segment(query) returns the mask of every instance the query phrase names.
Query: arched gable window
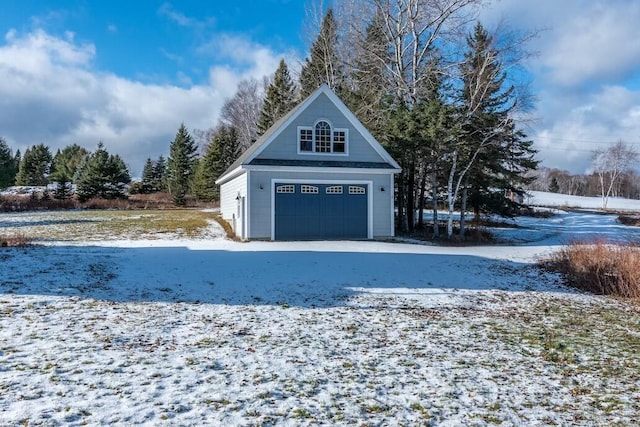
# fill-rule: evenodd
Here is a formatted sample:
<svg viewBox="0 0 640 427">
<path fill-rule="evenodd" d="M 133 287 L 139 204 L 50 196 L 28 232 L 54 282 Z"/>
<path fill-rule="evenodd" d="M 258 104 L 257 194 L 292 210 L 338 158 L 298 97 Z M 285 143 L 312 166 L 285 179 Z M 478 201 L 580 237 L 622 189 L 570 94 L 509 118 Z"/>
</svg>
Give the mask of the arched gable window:
<svg viewBox="0 0 640 427">
<path fill-rule="evenodd" d="M 298 152 L 303 153 L 335 154 L 342 155 L 347 154 L 348 134 L 347 129 L 333 129 L 330 123 L 325 120 L 319 120 L 311 127 L 302 126 L 298 127 Z"/>
</svg>

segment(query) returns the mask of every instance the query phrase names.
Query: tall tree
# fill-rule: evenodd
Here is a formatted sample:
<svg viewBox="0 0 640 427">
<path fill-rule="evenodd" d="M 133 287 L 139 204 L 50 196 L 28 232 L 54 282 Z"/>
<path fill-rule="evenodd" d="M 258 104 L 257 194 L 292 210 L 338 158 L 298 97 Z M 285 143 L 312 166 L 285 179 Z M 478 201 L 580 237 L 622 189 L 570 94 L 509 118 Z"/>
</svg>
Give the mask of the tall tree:
<svg viewBox="0 0 640 427">
<path fill-rule="evenodd" d="M 390 61 L 389 48 L 384 32 L 384 21 L 379 9 L 374 15 L 372 20 L 366 29 L 365 37 L 361 46 L 354 46 L 357 52 L 353 61 L 353 68 L 351 74 L 352 88 L 343 95 L 345 102 L 372 134 L 382 141 L 385 134 L 385 126 L 389 118 L 388 100 L 389 92 L 386 82 L 387 65 Z"/>
<path fill-rule="evenodd" d="M 58 199 L 66 199 L 70 197 L 72 193 L 72 183 L 78 167 L 89 153 L 86 149 L 76 144 L 72 144 L 56 152 L 52 164 L 52 171 L 50 177 L 51 181 L 56 182 L 56 188 L 53 196 Z"/>
<path fill-rule="evenodd" d="M 478 206 L 484 193 L 488 194 L 504 172 L 503 165 L 509 160 L 512 164 L 519 160 L 522 166 L 534 163 L 532 157 L 535 152 L 531 148 L 531 143 L 526 141 L 515 129 L 513 115 L 519 105 L 519 95 L 514 86 L 508 83 L 504 60 L 509 47 L 501 49 L 497 46 L 495 37 L 489 34 L 478 21 L 473 32 L 467 38 L 468 49 L 460 68 L 462 83 L 458 124 L 458 137 L 453 141 L 448 157 L 450 164 L 447 186 L 447 200 L 449 215 L 447 230 L 449 238 L 453 232 L 453 214 L 454 206 L 460 199 L 460 234 L 463 235 L 465 230 L 465 216 L 469 194 L 473 193 Z M 493 192 L 493 197 L 500 197 Z"/>
<path fill-rule="evenodd" d="M 283 58 L 279 64 L 278 68 L 275 72 L 271 83 L 267 89 L 266 94 L 257 127 L 257 134 L 262 135 L 279 119 L 287 113 L 294 107 L 296 96 L 296 87 L 290 75 L 286 63 Z"/>
<path fill-rule="evenodd" d="M 602 208 L 606 210 L 609 198 L 617 183 L 625 172 L 627 172 L 638 161 L 638 152 L 629 145 L 620 140 L 606 149 L 595 150 L 592 154 L 592 168 L 598 179 L 602 201 Z"/>
<path fill-rule="evenodd" d="M 31 147 L 26 150 L 24 155 L 21 160 L 16 180 L 16 185 L 31 186 L 40 186 L 47 185 L 49 181 L 48 177 L 50 170 L 52 160 L 52 156 L 48 147 L 43 144 L 39 144 Z"/>
<path fill-rule="evenodd" d="M 334 16 L 333 9 L 329 7 L 324 17 L 317 37 L 311 47 L 309 56 L 305 61 L 302 67 L 300 75 L 300 95 L 303 100 L 307 97 L 320 86 L 325 83 L 336 92 L 340 95 L 343 78 L 343 74 L 342 67 L 339 62 L 338 51 L 338 26 Z"/>
<path fill-rule="evenodd" d="M 258 137 L 257 125 L 260 115 L 263 101 L 262 90 L 258 81 L 254 79 L 240 81 L 236 93 L 224 102 L 221 112 L 221 122 L 222 122 L 235 128 L 237 133 L 239 143 L 241 148 L 241 152 L 245 151 Z"/>
<path fill-rule="evenodd" d="M 4 139 L 0 137 L 0 189 L 13 185 L 15 181 L 17 170 L 17 164 L 14 157 L 12 151 Z"/>
<path fill-rule="evenodd" d="M 173 198 L 174 204 L 178 206 L 184 206 L 186 202 L 185 197 L 189 189 L 190 180 L 194 171 L 197 149 L 195 142 L 187 130 L 184 124 L 182 123 L 170 145 L 170 153 L 167 165 L 167 186 L 169 191 Z"/>
<path fill-rule="evenodd" d="M 107 199 L 126 198 L 126 186 L 130 181 L 130 174 L 123 160 L 117 155 L 110 155 L 104 147 L 103 143 L 100 142 L 95 152 L 85 157 L 85 159 L 78 167 L 76 175 L 76 181 L 77 187 L 76 194 L 79 201 L 83 202 L 96 197 Z"/>
<path fill-rule="evenodd" d="M 199 160 L 195 169 L 192 185 L 192 191 L 197 200 L 209 202 L 219 199 L 219 190 L 215 182 L 218 176 L 219 150 L 212 143 L 206 147 L 204 156 Z"/>
<path fill-rule="evenodd" d="M 167 164 L 165 159 L 161 154 L 153 165 L 152 176 L 152 180 L 151 182 L 153 190 L 159 192 L 166 191 L 166 174 Z"/>
</svg>

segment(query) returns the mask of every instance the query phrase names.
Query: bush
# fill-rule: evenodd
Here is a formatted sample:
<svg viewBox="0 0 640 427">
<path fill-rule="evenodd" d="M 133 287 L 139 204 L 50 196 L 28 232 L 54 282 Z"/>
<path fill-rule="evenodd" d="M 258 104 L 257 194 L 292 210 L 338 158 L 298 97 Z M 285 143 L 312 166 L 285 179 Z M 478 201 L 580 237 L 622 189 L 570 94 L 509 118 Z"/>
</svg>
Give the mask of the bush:
<svg viewBox="0 0 640 427">
<path fill-rule="evenodd" d="M 626 298 L 640 298 L 640 248 L 632 244 L 612 244 L 601 240 L 593 242 L 575 242 L 571 243 L 555 254 L 551 260 L 552 267 L 564 275 L 569 285 L 579 289 L 602 295 L 611 295 Z"/>
<path fill-rule="evenodd" d="M 16 233 L 18 234 L 6 235 L 0 235 L 0 247 L 20 247 L 29 245 L 31 242 L 31 240 L 25 236 L 27 235 Z"/>
<path fill-rule="evenodd" d="M 619 215 L 618 218 L 618 222 L 619 222 L 624 225 L 637 227 L 640 226 L 640 217 L 636 215 L 637 216 L 631 215 Z"/>
</svg>

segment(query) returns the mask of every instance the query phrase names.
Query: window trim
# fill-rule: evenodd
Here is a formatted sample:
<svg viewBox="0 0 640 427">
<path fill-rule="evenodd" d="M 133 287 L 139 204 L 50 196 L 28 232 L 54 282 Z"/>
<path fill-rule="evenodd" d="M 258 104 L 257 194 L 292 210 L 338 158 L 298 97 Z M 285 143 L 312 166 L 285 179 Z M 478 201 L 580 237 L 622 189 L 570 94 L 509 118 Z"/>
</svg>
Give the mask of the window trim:
<svg viewBox="0 0 640 427">
<path fill-rule="evenodd" d="M 337 128 L 327 119 L 322 118 L 315 121 L 312 126 L 297 126 L 296 138 L 297 154 L 301 155 L 330 156 L 349 156 L 349 128 Z M 329 125 L 331 138 L 330 144 L 331 152 L 320 152 L 316 151 L 316 126 L 321 122 L 325 122 Z M 301 139 L 302 131 L 312 131 L 311 151 L 307 151 L 301 150 Z M 344 132 L 344 152 L 334 152 L 334 140 L 336 132 Z"/>
</svg>

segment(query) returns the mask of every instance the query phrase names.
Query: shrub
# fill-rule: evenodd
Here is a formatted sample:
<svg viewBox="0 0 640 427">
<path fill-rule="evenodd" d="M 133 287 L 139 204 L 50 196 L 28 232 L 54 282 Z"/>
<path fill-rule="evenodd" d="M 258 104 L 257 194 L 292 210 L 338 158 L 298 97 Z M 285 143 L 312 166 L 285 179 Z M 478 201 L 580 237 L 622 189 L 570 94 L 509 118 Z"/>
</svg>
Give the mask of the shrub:
<svg viewBox="0 0 640 427">
<path fill-rule="evenodd" d="M 629 244 L 612 244 L 600 240 L 592 242 L 575 242 L 571 243 L 555 254 L 551 260 L 552 267 L 564 275 L 569 285 L 590 292 L 603 295 L 610 295 L 628 298 L 640 298 L 640 249 L 637 245 Z"/>
<path fill-rule="evenodd" d="M 31 241 L 26 235 L 18 233 L 10 235 L 0 235 L 0 247 L 21 247 L 29 245 Z"/>
<path fill-rule="evenodd" d="M 631 226 L 640 226 L 640 217 L 636 215 L 619 215 L 618 218 L 618 222 L 619 222 L 624 225 Z"/>
</svg>

